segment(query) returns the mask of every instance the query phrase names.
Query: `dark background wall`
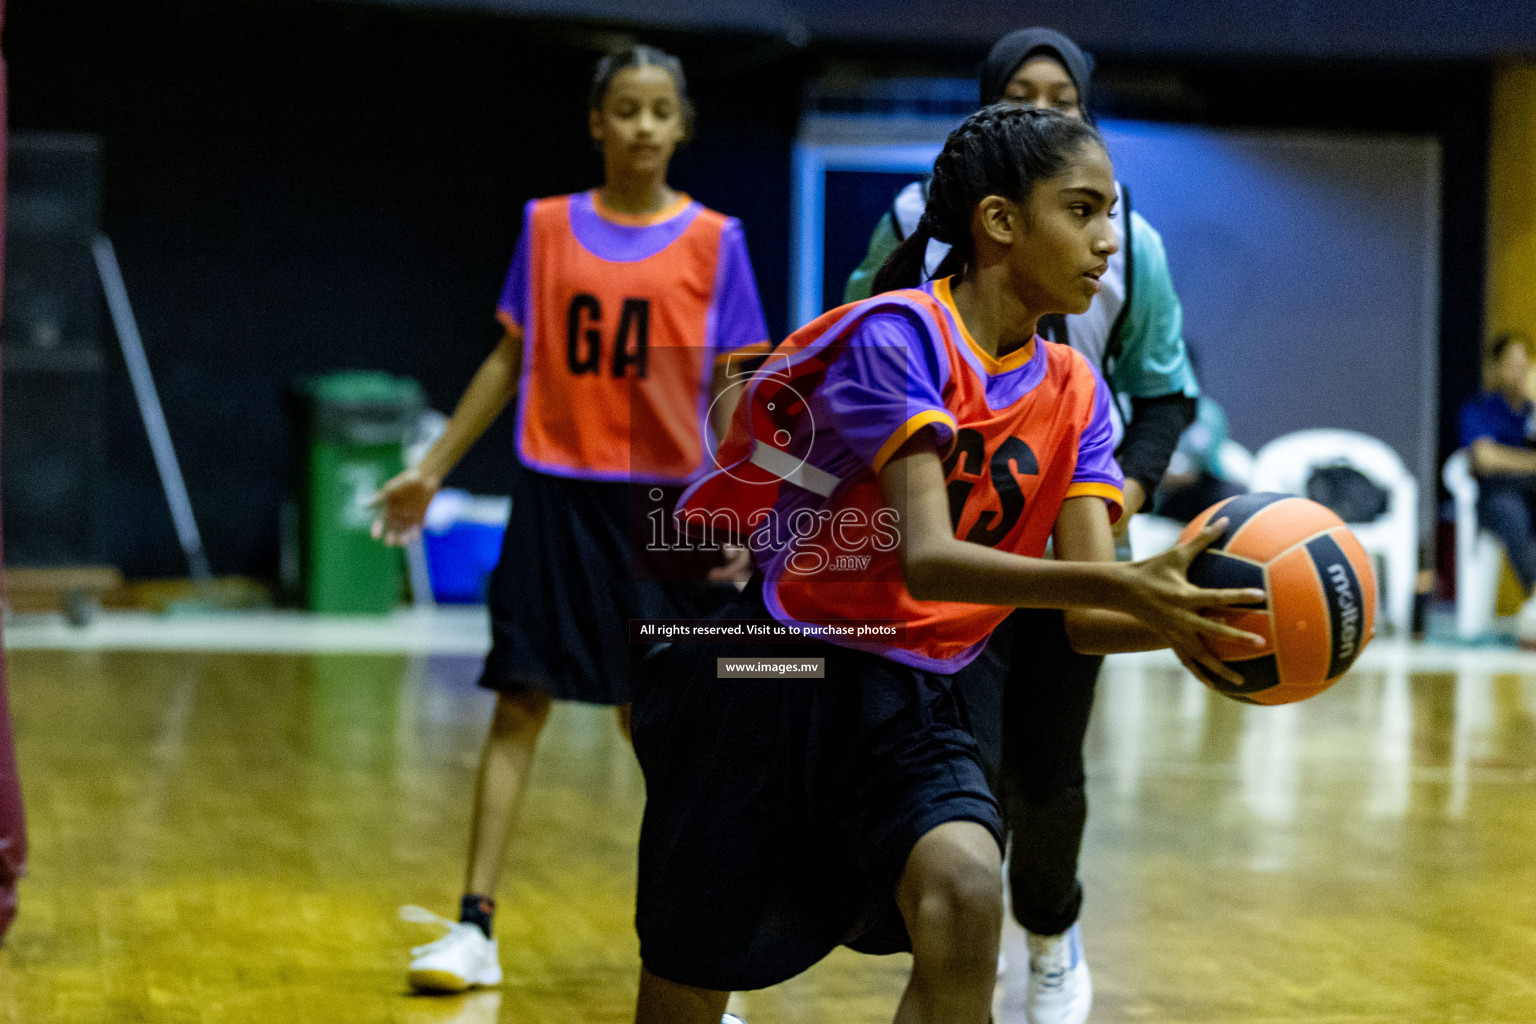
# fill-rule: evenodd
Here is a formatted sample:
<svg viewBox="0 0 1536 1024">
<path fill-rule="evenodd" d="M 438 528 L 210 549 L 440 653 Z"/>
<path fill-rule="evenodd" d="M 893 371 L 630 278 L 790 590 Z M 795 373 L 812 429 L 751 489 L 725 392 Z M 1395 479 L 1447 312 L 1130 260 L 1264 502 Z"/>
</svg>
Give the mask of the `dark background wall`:
<svg viewBox="0 0 1536 1024">
<path fill-rule="evenodd" d="M 296 374 L 350 367 L 377 368 L 421 379 L 435 408 L 448 410 L 499 332 L 492 314 L 527 198 L 597 185 L 599 165 L 585 133 L 585 96 L 593 55 L 536 26 L 486 19 L 430 19 L 343 11 L 216 10 L 137 3 L 32 2 L 16 6 L 7 42 L 12 57 L 13 127 L 96 132 L 104 139 L 104 228 L 114 240 L 215 571 L 271 575 L 276 563 L 277 511 L 286 454 L 281 389 Z M 750 75 L 697 72 L 699 136 L 675 162 L 674 184 L 743 220 L 774 330 L 782 332 L 789 147 L 799 89 L 792 65 Z M 184 572 L 144 434 L 114 347 L 110 345 L 107 465 L 99 556 L 133 576 Z M 474 451 L 453 482 L 483 492 L 503 492 L 511 442 L 508 416 Z"/>
<path fill-rule="evenodd" d="M 434 406 L 447 411 L 498 333 L 491 314 L 525 199 L 596 185 L 599 167 L 584 134 L 584 95 L 595 50 L 614 37 L 599 24 L 503 17 L 455 4 L 167 3 L 151 0 L 21 0 L 7 13 L 13 128 L 93 132 L 103 139 L 103 224 L 116 243 L 215 572 L 272 576 L 286 444 L 280 393 L 295 374 L 347 367 L 378 368 L 419 378 Z M 1438 133 L 1445 153 L 1442 420 L 1473 385 L 1481 326 L 1488 86 L 1486 62 L 1247 58 L 1133 49 L 1124 32 L 1099 49 L 1099 109 L 1116 116 L 1236 124 Z M 827 6 L 816 35 L 767 22 L 643 33 L 686 59 L 700 116 L 698 137 L 674 162 L 673 184 L 743 220 L 772 331 L 785 329 L 789 160 L 802 87 L 813 77 L 858 74 L 971 74 L 984 46 L 954 32 L 946 19 L 899 18 L 907 42 L 877 43 L 843 23 L 865 8 L 847 2 Z M 121 363 L 108 343 L 107 455 L 97 556 L 136 576 L 185 571 Z M 504 421 L 475 449 L 453 482 L 481 492 L 504 491 L 511 427 Z M 646 11 L 697 26 L 735 8 L 677 2 Z M 932 24 L 935 40 L 917 45 L 906 30 Z"/>
<path fill-rule="evenodd" d="M 702 29 L 727 26 L 774 34 L 803 43 L 856 40 L 937 45 L 981 45 L 1022 24 L 1051 24 L 1075 39 L 1099 49 L 1152 54 L 1222 56 L 1257 55 L 1368 58 L 1478 58 L 1536 52 L 1536 6 L 1522 0 L 1040 0 L 936 5 L 927 0 L 653 0 L 642 8 L 627 0 L 404 0 L 422 8 L 495 12 L 514 17 L 562 16 L 650 25 L 684 25 Z M 353 0 L 358 3 L 397 4 L 402 0 Z M 291 0 L 312 6 L 316 0 Z"/>
</svg>

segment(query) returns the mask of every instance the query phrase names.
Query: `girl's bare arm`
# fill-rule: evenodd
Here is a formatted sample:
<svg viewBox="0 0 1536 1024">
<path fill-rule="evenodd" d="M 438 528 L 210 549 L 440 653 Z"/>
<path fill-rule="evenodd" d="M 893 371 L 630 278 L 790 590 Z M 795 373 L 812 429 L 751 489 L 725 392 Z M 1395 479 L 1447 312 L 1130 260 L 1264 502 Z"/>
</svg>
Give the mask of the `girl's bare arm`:
<svg viewBox="0 0 1536 1024">
<path fill-rule="evenodd" d="M 1079 561 L 1026 558 L 956 539 L 950 522 L 943 469 L 930 435 L 922 434 L 910 441 L 879 473 L 885 502 L 898 512 L 903 573 L 909 591 L 916 599 L 1069 610 L 1076 642 L 1095 649 L 1118 650 L 1168 646 L 1223 678 L 1233 675 L 1200 643 L 1200 633 L 1263 644 L 1263 638 L 1201 615 L 1199 610 L 1262 600 L 1263 592 L 1247 589 L 1206 590 L 1190 584 L 1184 574 L 1190 560 L 1220 534 L 1223 523 L 1212 524 L 1193 541 L 1156 558 L 1136 563 L 1114 563 L 1111 541 L 1108 559 Z M 1070 499 L 1065 528 L 1059 530 L 1073 554 L 1103 555 L 1110 526 L 1101 498 Z M 1089 609 L 1122 615 L 1078 614 Z"/>
</svg>

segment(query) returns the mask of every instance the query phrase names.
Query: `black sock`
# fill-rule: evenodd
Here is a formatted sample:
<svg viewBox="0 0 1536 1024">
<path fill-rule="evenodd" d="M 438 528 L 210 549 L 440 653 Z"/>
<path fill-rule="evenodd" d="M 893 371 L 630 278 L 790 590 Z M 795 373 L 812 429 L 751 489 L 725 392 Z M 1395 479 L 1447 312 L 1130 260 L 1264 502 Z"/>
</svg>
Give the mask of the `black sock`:
<svg viewBox="0 0 1536 1024">
<path fill-rule="evenodd" d="M 490 897 L 466 893 L 461 900 L 460 922 L 473 924 L 480 928 L 489 940 L 492 936 L 492 925 L 495 908 L 495 900 Z"/>
</svg>

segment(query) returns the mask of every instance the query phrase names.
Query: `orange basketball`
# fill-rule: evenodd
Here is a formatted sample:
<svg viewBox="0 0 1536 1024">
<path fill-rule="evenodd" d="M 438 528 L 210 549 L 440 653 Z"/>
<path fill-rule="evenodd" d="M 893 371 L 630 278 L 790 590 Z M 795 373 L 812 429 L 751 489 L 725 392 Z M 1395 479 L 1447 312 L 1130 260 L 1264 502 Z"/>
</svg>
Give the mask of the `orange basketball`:
<svg viewBox="0 0 1536 1024">
<path fill-rule="evenodd" d="M 1226 518 L 1229 522 L 1222 536 L 1194 560 L 1188 571 L 1189 581 L 1205 588 L 1263 588 L 1269 597 L 1263 604 L 1233 607 L 1222 612 L 1227 620 L 1270 641 L 1261 651 L 1241 642 L 1205 637 L 1212 651 L 1245 678 L 1241 686 L 1199 674 L 1204 683 L 1235 700 L 1270 705 L 1304 700 L 1326 689 L 1348 670 L 1374 634 L 1376 586 L 1371 560 L 1344 522 L 1325 506 L 1298 496 L 1258 492 L 1228 499 L 1204 511 L 1182 532 L 1181 542 L 1189 539 L 1212 520 Z"/>
</svg>

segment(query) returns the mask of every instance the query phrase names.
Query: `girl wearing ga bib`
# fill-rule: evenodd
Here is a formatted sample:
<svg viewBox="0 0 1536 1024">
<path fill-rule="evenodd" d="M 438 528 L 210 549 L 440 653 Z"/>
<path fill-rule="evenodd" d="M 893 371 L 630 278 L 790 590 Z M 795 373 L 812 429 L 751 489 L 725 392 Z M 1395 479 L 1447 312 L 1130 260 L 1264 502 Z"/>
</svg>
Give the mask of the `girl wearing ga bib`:
<svg viewBox="0 0 1536 1024">
<path fill-rule="evenodd" d="M 515 396 L 517 421 L 512 513 L 488 595 L 493 638 L 480 683 L 498 695 L 477 781 L 464 893 L 457 924 L 412 908 L 411 918 L 446 924 L 448 935 L 414 951 L 408 979 L 417 990 L 453 992 L 502 980 L 491 918 L 502 856 L 514 829 L 535 747 L 553 699 L 614 705 L 627 732 L 632 662 L 645 651 L 629 639 L 630 619 L 703 617 L 733 593 L 717 551 L 676 555 L 651 550 L 634 503 L 670 510 L 678 492 L 712 463 L 711 412 L 724 424 L 730 405 L 715 402 L 729 356 L 766 349 L 766 330 L 740 224 L 667 187 L 668 160 L 689 129 L 690 113 L 682 67 L 674 57 L 639 45 L 604 58 L 598 65 L 589 103 L 591 133 L 604 158 L 605 184 L 593 191 L 531 201 L 497 311 L 505 337 L 474 377 L 445 433 L 420 463 L 384 487 L 378 534 L 397 542 L 417 529 L 443 477 Z"/>
</svg>

